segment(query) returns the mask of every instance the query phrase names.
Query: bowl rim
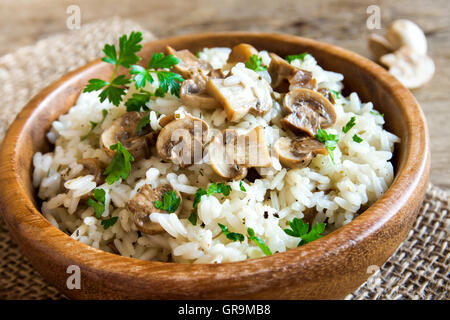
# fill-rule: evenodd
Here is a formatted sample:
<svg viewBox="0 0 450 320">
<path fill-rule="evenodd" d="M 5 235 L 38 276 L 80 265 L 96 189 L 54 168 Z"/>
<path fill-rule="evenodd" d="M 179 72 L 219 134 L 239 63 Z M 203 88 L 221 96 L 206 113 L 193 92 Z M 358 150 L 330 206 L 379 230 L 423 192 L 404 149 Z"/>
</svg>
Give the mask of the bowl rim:
<svg viewBox="0 0 450 320">
<path fill-rule="evenodd" d="M 224 37 L 243 36 L 269 39 L 275 37 L 283 41 L 312 46 L 332 54 L 368 70 L 377 82 L 387 90 L 400 105 L 407 106 L 411 110 L 403 113 L 409 128 L 415 128 L 416 134 L 408 128 L 408 137 L 402 143 L 407 143 L 404 164 L 395 174 L 393 182 L 386 192 L 373 204 L 352 221 L 329 234 L 309 244 L 280 253 L 276 253 L 271 256 L 217 264 L 190 264 L 148 261 L 116 255 L 90 246 L 74 239 L 51 224 L 35 206 L 32 200 L 25 195 L 27 191 L 16 175 L 13 181 L 8 180 L 8 188 L 13 188 L 17 193 L 25 196 L 19 197 L 13 206 L 22 208 L 21 213 L 12 212 L 3 204 L 2 213 L 9 226 L 12 220 L 14 225 L 27 232 L 27 236 L 39 242 L 45 252 L 52 252 L 63 257 L 68 261 L 76 261 L 78 265 L 90 269 L 102 268 L 103 273 L 123 275 L 122 267 L 127 266 L 129 270 L 127 276 L 148 281 L 149 274 L 163 281 L 180 280 L 188 274 L 191 280 L 210 279 L 223 280 L 229 278 L 232 273 L 236 280 L 252 277 L 257 274 L 292 268 L 296 265 L 301 265 L 306 261 L 318 261 L 323 255 L 334 256 L 374 234 L 389 220 L 393 218 L 406 203 L 420 184 L 421 177 L 426 174 L 429 157 L 429 145 L 428 130 L 424 115 L 412 93 L 402 85 L 387 71 L 372 61 L 353 52 L 334 45 L 302 37 L 284 34 L 257 32 L 212 32 L 210 33 L 190 34 L 161 39 L 145 43 L 145 45 L 163 44 L 169 41 L 179 41 L 183 40 L 196 41 L 212 37 Z M 103 61 L 99 58 L 71 72 L 49 85 L 34 97 L 19 114 L 10 127 L 3 142 L 0 157 L 1 172 L 10 177 L 19 169 L 18 155 L 14 152 L 21 141 L 21 132 L 53 95 L 67 87 L 69 81 L 81 76 L 84 71 L 98 66 Z M 53 234 L 58 231 L 59 241 L 45 235 L 49 229 Z M 359 234 L 351 231 L 359 226 L 365 226 Z M 5 180 L 0 180 L 0 190 L 6 187 Z M 0 192 L 0 202 L 6 201 Z M 352 241 L 349 241 L 349 234 L 352 234 Z M 22 123 L 17 120 L 27 118 Z M 32 234 L 31 230 L 41 230 Z"/>
</svg>

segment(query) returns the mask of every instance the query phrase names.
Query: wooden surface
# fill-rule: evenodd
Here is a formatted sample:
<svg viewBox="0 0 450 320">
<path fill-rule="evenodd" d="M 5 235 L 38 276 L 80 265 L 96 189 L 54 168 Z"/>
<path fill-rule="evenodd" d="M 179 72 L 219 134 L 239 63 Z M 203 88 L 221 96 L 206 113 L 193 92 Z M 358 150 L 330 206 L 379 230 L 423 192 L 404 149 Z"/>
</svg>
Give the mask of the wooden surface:
<svg viewBox="0 0 450 320">
<path fill-rule="evenodd" d="M 298 50 L 308 50 L 323 66 L 344 74 L 347 86 L 359 92 L 361 96 L 380 104 L 390 130 L 409 143 L 401 143 L 396 151 L 395 163 L 397 170 L 396 179 L 387 192 L 363 214 L 347 225 L 309 244 L 267 257 L 232 263 L 194 265 L 143 261 L 107 253 L 74 240 L 50 224 L 34 206 L 34 191 L 29 174 L 34 153 L 46 147 L 45 134 L 53 121 L 72 106 L 79 92 L 91 77 L 110 78 L 112 67 L 98 60 L 70 74 L 42 92 L 28 104 L 13 124 L 5 139 L 0 154 L 0 211 L 9 230 L 25 255 L 46 280 L 71 298 L 186 299 L 254 298 L 259 299 L 330 299 L 343 298 L 362 284 L 369 275 L 367 268 L 372 265 L 382 265 L 393 253 L 409 232 L 422 202 L 426 189 L 430 165 L 428 132 L 423 114 L 410 92 L 379 66 L 346 50 L 311 40 L 279 35 L 234 34 L 213 34 L 174 38 L 167 41 L 158 41 L 147 44 L 140 53 L 143 57 L 142 64 L 146 64 L 154 51 L 162 51 L 167 44 L 177 49 L 186 48 L 194 52 L 204 46 L 232 46 L 244 42 L 283 55 L 292 54 Z M 66 270 L 69 265 L 78 265 L 82 273 L 80 290 L 69 290 L 66 285 L 67 275 Z"/>
<path fill-rule="evenodd" d="M 441 187 L 450 189 L 450 95 L 449 91 L 450 85 L 450 1 L 446 0 L 431 1 L 419 0 L 384 1 L 368 0 L 310 0 L 306 1 L 294 0 L 285 1 L 263 0 L 223 0 L 219 1 L 189 0 L 170 1 L 164 0 L 149 0 L 145 1 L 129 0 L 38 0 L 2 0 L 0 4 L 0 54 L 4 54 L 24 45 L 31 44 L 54 33 L 66 31 L 66 7 L 72 4 L 79 5 L 81 10 L 81 22 L 86 23 L 99 19 L 116 15 L 135 20 L 159 37 L 198 32 L 241 30 L 280 32 L 304 36 L 338 45 L 369 57 L 365 39 L 371 31 L 366 28 L 367 15 L 366 10 L 369 5 L 380 5 L 382 28 L 395 18 L 407 18 L 416 22 L 425 30 L 428 40 L 429 52 L 436 65 L 436 73 L 432 81 L 424 87 L 413 92 L 425 112 L 430 129 L 432 157 L 431 181 Z"/>
</svg>

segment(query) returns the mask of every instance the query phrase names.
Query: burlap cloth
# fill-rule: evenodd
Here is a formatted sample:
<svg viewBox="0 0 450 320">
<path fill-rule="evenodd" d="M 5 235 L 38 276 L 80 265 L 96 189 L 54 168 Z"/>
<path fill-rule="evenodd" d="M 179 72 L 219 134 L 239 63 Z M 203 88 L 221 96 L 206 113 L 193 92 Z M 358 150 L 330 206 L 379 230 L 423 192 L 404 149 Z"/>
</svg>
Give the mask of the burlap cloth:
<svg viewBox="0 0 450 320">
<path fill-rule="evenodd" d="M 24 47 L 10 54 L 0 57 L 0 141 L 2 140 L 9 125 L 28 100 L 46 86 L 66 73 L 101 55 L 101 50 L 104 44 L 116 41 L 119 35 L 135 30 L 142 30 L 146 41 L 152 40 L 154 36 L 135 23 L 117 18 L 114 18 L 82 26 L 80 30 L 71 31 L 42 40 L 32 46 Z M 448 228 L 449 194 L 430 184 L 418 218 L 408 237 L 384 266 L 373 274 L 369 281 L 347 297 L 347 299 L 447 299 L 449 266 L 448 261 L 449 252 L 448 243 Z M 46 282 L 32 267 L 22 255 L 0 219 L 0 299 L 59 299 L 64 298 L 57 290 Z"/>
</svg>

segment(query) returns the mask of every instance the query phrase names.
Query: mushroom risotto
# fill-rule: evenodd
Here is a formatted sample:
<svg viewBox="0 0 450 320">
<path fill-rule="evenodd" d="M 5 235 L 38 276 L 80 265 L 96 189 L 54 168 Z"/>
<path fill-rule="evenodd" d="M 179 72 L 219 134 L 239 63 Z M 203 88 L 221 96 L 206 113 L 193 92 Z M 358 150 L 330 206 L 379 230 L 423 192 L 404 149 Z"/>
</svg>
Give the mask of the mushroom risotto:
<svg viewBox="0 0 450 320">
<path fill-rule="evenodd" d="M 312 55 L 301 53 L 283 58 L 272 52 L 260 51 L 248 44 L 240 44 L 232 48 L 205 48 L 197 53 L 166 47 L 166 53 L 154 53 L 147 64 L 137 65 L 142 35 L 138 32 L 120 37 L 119 46 L 105 45 L 103 61 L 115 67 L 110 80 L 91 79 L 73 107 L 53 123 L 46 137 L 55 146 L 52 152 L 34 154 L 33 183 L 42 202 L 42 213 L 51 223 L 77 240 L 103 250 L 138 259 L 187 263 L 222 263 L 266 256 L 304 245 L 348 223 L 380 197 L 393 181 L 394 175 L 391 159 L 394 147 L 399 138 L 383 129 L 384 116 L 375 110 L 371 102 L 362 103 L 355 92 L 346 97 L 341 94 L 343 75 L 321 69 Z M 117 74 L 119 66 L 125 67 L 128 73 Z"/>
</svg>

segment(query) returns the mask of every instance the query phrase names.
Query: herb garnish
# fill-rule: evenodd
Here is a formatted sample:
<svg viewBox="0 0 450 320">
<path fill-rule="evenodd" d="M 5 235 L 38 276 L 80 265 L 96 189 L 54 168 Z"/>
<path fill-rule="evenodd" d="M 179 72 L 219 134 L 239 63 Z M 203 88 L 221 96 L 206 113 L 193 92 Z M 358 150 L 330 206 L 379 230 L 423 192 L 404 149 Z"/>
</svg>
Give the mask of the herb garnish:
<svg viewBox="0 0 450 320">
<path fill-rule="evenodd" d="M 228 227 L 222 224 L 218 223 L 219 227 L 221 228 L 223 233 L 229 240 L 236 241 L 240 241 L 240 242 L 244 241 L 245 238 L 244 235 L 240 234 L 241 233 L 230 232 L 228 229 Z"/>
<path fill-rule="evenodd" d="M 272 255 L 272 252 L 262 239 L 257 236 L 252 228 L 248 228 L 247 231 L 249 239 L 256 243 L 258 246 L 266 256 L 268 256 Z"/>
<path fill-rule="evenodd" d="M 325 146 L 331 159 L 333 164 L 335 164 L 334 159 L 333 152 L 336 148 L 337 144 L 339 140 L 337 136 L 333 134 L 329 134 L 324 130 L 320 128 L 315 136 L 315 138 L 319 141 L 326 144 L 325 145 Z"/>
<path fill-rule="evenodd" d="M 363 139 L 361 138 L 356 134 L 355 133 L 352 137 L 353 141 L 359 143 L 363 141 Z"/>
<path fill-rule="evenodd" d="M 106 219 L 101 221 L 101 225 L 105 228 L 103 229 L 106 230 L 111 227 L 118 221 L 118 217 L 112 217 L 108 219 Z"/>
<path fill-rule="evenodd" d="M 91 121 L 90 120 L 91 127 L 89 131 L 85 136 L 81 137 L 81 141 L 82 141 L 88 138 L 88 137 L 98 125 L 101 125 L 104 121 L 108 113 L 109 112 L 105 109 L 103 109 L 102 112 L 102 119 L 99 123 Z"/>
<path fill-rule="evenodd" d="M 251 56 L 249 61 L 245 63 L 246 68 L 253 69 L 251 70 L 258 71 L 263 71 L 267 70 L 267 66 L 264 66 L 262 63 L 262 58 L 255 54 Z"/>
<path fill-rule="evenodd" d="M 323 233 L 325 229 L 325 223 L 315 223 L 308 233 L 309 227 L 309 223 L 304 223 L 300 218 L 295 218 L 289 223 L 290 229 L 284 229 L 284 232 L 289 235 L 294 237 L 298 237 L 301 239 L 297 246 L 297 247 L 302 245 L 313 241 L 322 237 L 321 233 Z"/>
<path fill-rule="evenodd" d="M 111 185 L 112 184 L 117 181 L 121 178 L 125 179 L 129 176 L 131 169 L 131 162 L 135 160 L 132 155 L 124 148 L 120 141 L 118 141 L 117 144 L 110 146 L 110 150 L 117 150 L 113 158 L 110 163 L 105 170 L 103 174 L 107 176 L 106 179 L 107 183 Z"/>
<path fill-rule="evenodd" d="M 196 225 L 197 221 L 197 215 L 196 210 L 200 202 L 203 195 L 205 195 L 209 196 L 215 193 L 221 193 L 225 196 L 229 195 L 231 191 L 231 187 L 230 186 L 223 183 L 214 183 L 209 186 L 208 191 L 202 188 L 197 189 L 197 190 L 194 196 L 193 209 L 188 219 L 193 225 Z"/>
<path fill-rule="evenodd" d="M 375 110 L 371 110 L 370 113 L 371 114 L 377 116 L 385 117 L 384 116 L 384 114 L 382 114 Z"/>
<path fill-rule="evenodd" d="M 137 93 L 133 93 L 131 98 L 128 99 L 125 103 L 126 108 L 127 112 L 134 111 L 140 112 L 142 109 L 146 111 L 148 108 L 146 104 L 150 99 L 153 95 L 152 93 L 143 89 L 142 89 Z"/>
<path fill-rule="evenodd" d="M 356 122 L 355 124 L 356 117 L 354 115 L 347 123 L 343 128 L 342 126 L 342 131 L 345 133 L 347 133 L 351 128 L 355 126 Z"/>
<path fill-rule="evenodd" d="M 160 209 L 168 212 L 171 213 L 175 212 L 178 208 L 182 199 L 178 198 L 174 190 L 172 190 L 163 194 L 163 201 L 157 200 L 155 202 L 155 208 Z"/>
<path fill-rule="evenodd" d="M 285 60 L 286 60 L 290 63 L 295 60 L 298 59 L 301 61 L 305 61 L 304 60 L 307 55 L 309 55 L 309 53 L 305 52 L 297 55 L 290 55 L 286 56 Z"/>
<path fill-rule="evenodd" d="M 94 199 L 89 198 L 86 202 L 87 206 L 91 207 L 94 209 L 96 218 L 100 219 L 102 215 L 105 210 L 105 197 L 106 193 L 104 189 L 98 188 L 97 188 L 93 190 L 93 195 Z"/>
<path fill-rule="evenodd" d="M 246 190 L 243 184 L 243 181 L 240 181 L 239 183 L 240 189 L 241 191 L 246 192 Z"/>
<path fill-rule="evenodd" d="M 113 105 L 118 106 L 126 92 L 126 87 L 124 87 L 132 81 L 124 75 L 116 76 L 119 66 L 130 68 L 132 64 L 137 63 L 140 59 L 136 54 L 143 46 L 139 43 L 143 40 L 141 32 L 131 32 L 130 36 L 124 35 L 119 38 L 119 55 L 117 55 L 117 51 L 115 45 L 106 44 L 103 49 L 106 57 L 102 58 L 103 61 L 114 65 L 114 70 L 109 81 L 98 79 L 90 79 L 83 92 L 89 92 L 103 89 L 99 95 L 100 103 L 108 99 Z"/>
<path fill-rule="evenodd" d="M 330 90 L 335 96 L 338 100 L 340 97 L 340 93 L 339 92 L 334 90 Z"/>
</svg>

